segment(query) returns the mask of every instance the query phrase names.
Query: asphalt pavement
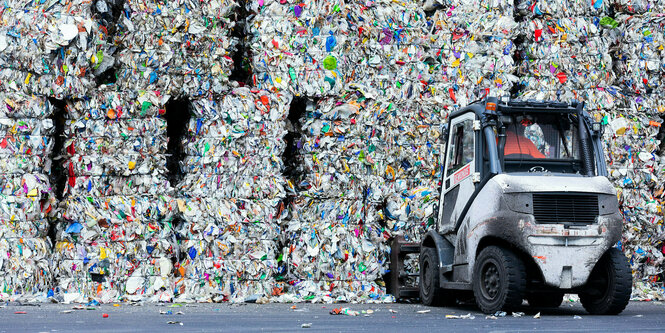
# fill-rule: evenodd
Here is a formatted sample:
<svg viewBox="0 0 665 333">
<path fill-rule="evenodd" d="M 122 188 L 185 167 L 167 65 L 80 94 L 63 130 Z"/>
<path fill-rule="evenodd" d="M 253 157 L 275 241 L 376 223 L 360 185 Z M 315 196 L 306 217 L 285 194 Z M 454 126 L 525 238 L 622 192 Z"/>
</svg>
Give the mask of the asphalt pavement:
<svg viewBox="0 0 665 333">
<path fill-rule="evenodd" d="M 617 316 L 594 316 L 587 314 L 579 303 L 567 301 L 558 309 L 535 309 L 525 306 L 517 312 L 525 312 L 521 317 L 509 313 L 504 316 L 488 317 L 472 305 L 452 307 L 427 307 L 417 304 L 236 304 L 154 304 L 132 305 L 124 303 L 116 305 L 106 304 L 86 309 L 75 309 L 73 304 L 51 304 L 25 305 L 10 303 L 0 306 L 0 332 L 255 332 L 259 331 L 276 332 L 316 331 L 331 332 L 432 332 L 436 331 L 457 332 L 665 332 L 665 305 L 661 302 L 631 302 L 625 311 Z M 331 310 L 348 307 L 347 314 L 331 315 Z M 357 316 L 347 315 L 355 312 L 359 312 Z M 541 318 L 533 318 L 539 312 Z"/>
</svg>

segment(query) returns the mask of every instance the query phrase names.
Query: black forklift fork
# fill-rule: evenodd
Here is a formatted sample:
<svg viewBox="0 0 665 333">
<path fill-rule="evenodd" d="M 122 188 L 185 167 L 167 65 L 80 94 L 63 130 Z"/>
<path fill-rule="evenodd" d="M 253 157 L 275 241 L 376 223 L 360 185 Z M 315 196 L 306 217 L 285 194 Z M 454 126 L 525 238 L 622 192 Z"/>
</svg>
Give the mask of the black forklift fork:
<svg viewBox="0 0 665 333">
<path fill-rule="evenodd" d="M 388 292 L 394 296 L 398 300 L 408 298 L 415 298 L 419 297 L 419 287 L 417 284 L 414 286 L 410 286 L 406 283 L 407 277 L 415 277 L 419 276 L 419 273 L 407 272 L 404 266 L 404 262 L 408 254 L 420 253 L 420 243 L 407 242 L 403 236 L 397 236 L 392 240 L 391 251 L 390 271 L 387 277 L 388 287 Z"/>
</svg>

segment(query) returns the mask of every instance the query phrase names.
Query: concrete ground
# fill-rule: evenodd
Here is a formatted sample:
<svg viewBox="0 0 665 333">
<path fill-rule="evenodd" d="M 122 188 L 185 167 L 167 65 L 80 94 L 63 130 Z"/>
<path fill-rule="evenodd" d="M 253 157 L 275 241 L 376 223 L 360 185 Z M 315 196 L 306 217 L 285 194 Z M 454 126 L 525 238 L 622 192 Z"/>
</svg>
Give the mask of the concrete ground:
<svg viewBox="0 0 665 333">
<path fill-rule="evenodd" d="M 428 332 L 435 331 L 458 332 L 522 332 L 531 331 L 554 332 L 636 332 L 665 331 L 665 305 L 661 302 L 631 302 L 625 311 L 617 316 L 590 316 L 578 302 L 566 302 L 558 309 L 533 309 L 526 306 L 519 310 L 525 314 L 516 318 L 509 313 L 502 317 L 491 318 L 481 313 L 472 304 L 448 308 L 427 307 L 417 304 L 257 304 L 149 304 L 139 305 L 121 304 L 117 306 L 107 304 L 88 309 L 74 310 L 75 305 L 56 304 L 24 305 L 9 303 L 0 306 L 0 332 L 225 332 L 254 331 L 285 332 L 303 331 L 348 332 L 370 331 L 375 332 Z M 358 316 L 340 315 L 330 315 L 331 310 L 341 307 L 359 312 Z M 540 319 L 533 318 L 540 311 Z"/>
</svg>

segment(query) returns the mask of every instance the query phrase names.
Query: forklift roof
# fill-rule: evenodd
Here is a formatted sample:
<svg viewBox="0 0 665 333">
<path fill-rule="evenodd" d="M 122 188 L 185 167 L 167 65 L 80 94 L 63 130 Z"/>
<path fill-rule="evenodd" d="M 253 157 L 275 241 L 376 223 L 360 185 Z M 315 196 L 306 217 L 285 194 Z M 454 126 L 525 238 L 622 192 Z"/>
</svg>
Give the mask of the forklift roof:
<svg viewBox="0 0 665 333">
<path fill-rule="evenodd" d="M 511 101 L 505 102 L 492 97 L 477 101 L 467 106 L 450 113 L 450 119 L 469 111 L 474 111 L 479 118 L 486 114 L 494 115 L 514 113 L 561 113 L 582 114 L 584 105 L 583 103 L 574 102 L 570 103 L 537 101 Z M 496 103 L 496 110 L 490 110 L 486 108 L 487 103 Z"/>
<path fill-rule="evenodd" d="M 574 102 L 569 104 L 568 103 L 554 102 L 526 101 L 510 101 L 506 103 L 497 103 L 497 108 L 500 113 L 577 113 L 581 113 L 583 108 L 583 103 Z"/>
</svg>

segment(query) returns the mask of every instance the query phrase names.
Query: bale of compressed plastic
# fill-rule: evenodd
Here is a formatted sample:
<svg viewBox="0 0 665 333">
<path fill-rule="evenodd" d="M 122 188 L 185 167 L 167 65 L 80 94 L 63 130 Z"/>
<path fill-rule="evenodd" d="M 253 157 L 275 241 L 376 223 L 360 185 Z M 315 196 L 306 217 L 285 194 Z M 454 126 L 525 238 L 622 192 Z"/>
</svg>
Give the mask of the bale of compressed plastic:
<svg viewBox="0 0 665 333">
<path fill-rule="evenodd" d="M 177 185 L 179 213 L 182 220 L 177 229 L 181 257 L 177 264 L 176 276 L 180 278 L 175 288 L 177 300 L 220 301 L 240 302 L 258 297 L 273 297 L 274 288 L 283 289 L 275 278 L 283 273 L 283 265 L 279 256 L 279 238 L 282 233 L 282 222 L 285 216 L 284 201 L 287 184 L 282 174 L 284 166 L 281 156 L 285 148 L 286 120 L 291 99 L 289 94 L 243 88 L 238 88 L 220 95 L 213 94 L 191 100 L 189 110 L 191 116 L 182 145 L 185 156 L 179 165 L 183 173 Z"/>
<path fill-rule="evenodd" d="M 123 14 L 117 23 L 118 27 L 113 39 L 118 48 L 116 56 L 118 63 L 117 83 L 123 90 L 153 90 L 176 96 L 203 96 L 210 92 L 222 93 L 229 90 L 229 77 L 234 66 L 232 57 L 235 52 L 237 39 L 231 35 L 236 25 L 235 12 L 238 5 L 234 0 L 215 0 L 203 2 L 179 1 L 126 1 L 123 5 Z"/>
<path fill-rule="evenodd" d="M 7 301 L 20 301 L 45 300 L 53 283 L 51 252 L 51 242 L 48 236 L 50 226 L 57 214 L 57 204 L 50 178 L 51 166 L 51 156 L 54 145 L 54 125 L 51 118 L 53 110 L 47 98 L 21 92 L 4 90 L 1 97 L 0 120 L 0 220 L 0 299 Z"/>
<path fill-rule="evenodd" d="M 173 272 L 172 261 L 177 252 L 173 223 L 177 208 L 173 195 L 173 189 L 167 179 L 166 152 L 168 140 L 164 116 L 167 97 L 153 91 L 130 92 L 117 90 L 112 86 L 102 86 L 98 91 L 82 99 L 69 100 L 65 112 L 63 158 L 61 162 L 67 176 L 61 204 L 62 221 L 56 225 L 54 260 L 56 265 L 57 294 L 67 302 L 86 302 L 92 299 L 102 302 L 129 300 L 171 301 L 173 297 Z"/>
</svg>

